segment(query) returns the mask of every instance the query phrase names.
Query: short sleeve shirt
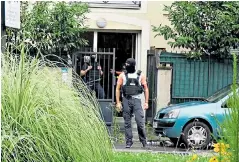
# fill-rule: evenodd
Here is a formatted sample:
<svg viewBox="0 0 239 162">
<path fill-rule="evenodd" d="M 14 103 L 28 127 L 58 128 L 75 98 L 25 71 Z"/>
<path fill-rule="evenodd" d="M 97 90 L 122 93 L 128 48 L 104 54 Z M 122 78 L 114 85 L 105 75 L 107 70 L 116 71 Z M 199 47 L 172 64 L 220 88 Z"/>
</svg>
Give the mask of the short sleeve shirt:
<svg viewBox="0 0 239 162">
<path fill-rule="evenodd" d="M 91 79 L 90 78 L 88 74 L 88 71 L 84 77 L 83 75 L 83 79 L 86 83 L 87 82 Z M 81 69 L 82 70 L 86 70 L 87 69 L 89 65 L 86 63 L 85 62 Z M 97 65 L 97 69 L 100 70 L 101 70 L 101 67 L 97 61 L 95 64 L 96 67 Z"/>
</svg>

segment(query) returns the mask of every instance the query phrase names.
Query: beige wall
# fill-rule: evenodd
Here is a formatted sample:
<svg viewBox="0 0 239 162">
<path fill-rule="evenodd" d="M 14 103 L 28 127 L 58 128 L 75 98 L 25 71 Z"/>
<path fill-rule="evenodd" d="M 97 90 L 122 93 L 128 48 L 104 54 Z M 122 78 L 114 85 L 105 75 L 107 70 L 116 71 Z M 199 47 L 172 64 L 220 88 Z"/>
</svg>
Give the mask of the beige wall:
<svg viewBox="0 0 239 162">
<path fill-rule="evenodd" d="M 152 30 L 152 25 L 159 26 L 161 23 L 165 25 L 170 25 L 170 22 L 164 14 L 168 14 L 164 11 L 163 12 L 164 5 L 169 5 L 174 1 L 141 1 L 141 6 L 140 10 L 130 9 L 118 9 L 96 8 L 90 8 L 90 13 L 85 16 L 88 18 L 86 24 L 91 30 L 100 31 L 102 30 L 107 31 L 112 30 L 116 32 L 122 30 L 120 31 L 126 30 L 133 31 L 138 34 L 138 47 L 136 50 L 136 59 L 137 65 L 136 63 L 137 68 L 141 69 L 145 74 L 147 73 L 146 68 L 147 70 L 147 51 L 153 46 L 156 48 L 166 48 L 167 51 L 174 51 L 174 49 L 171 49 L 167 42 L 163 37 L 159 36 L 154 39 L 155 34 Z M 104 28 L 97 28 L 96 21 L 102 18 L 106 20 L 107 24 Z"/>
<path fill-rule="evenodd" d="M 126 9 L 117 9 L 95 8 L 91 8 L 90 11 L 92 13 L 98 13 L 106 15 L 110 15 L 112 14 L 116 15 L 115 17 L 115 21 L 108 21 L 106 18 L 107 24 L 107 26 L 103 29 L 98 28 L 96 24 L 96 21 L 94 20 L 89 19 L 87 23 L 86 23 L 89 27 L 91 29 L 108 30 L 106 29 L 119 30 L 131 30 L 140 31 L 142 27 L 141 26 L 133 25 L 133 24 L 121 23 L 116 22 L 118 18 L 117 19 L 117 15 L 121 16 L 125 16 L 129 18 L 134 18 L 138 20 L 144 20 L 149 22 L 150 28 L 148 32 L 149 32 L 149 43 L 150 47 L 155 45 L 155 48 L 166 48 L 167 51 L 178 51 L 178 49 L 171 49 L 171 48 L 167 43 L 167 41 L 161 36 L 157 36 L 155 39 L 154 37 L 156 33 L 152 31 L 152 25 L 157 26 L 161 24 L 166 25 L 170 25 L 170 23 L 167 17 L 167 12 L 163 11 L 164 5 L 169 5 L 174 1 L 142 1 L 142 5 L 140 10 Z"/>
<path fill-rule="evenodd" d="M 170 95 L 170 90 L 172 75 L 172 71 L 171 66 L 170 68 L 168 64 L 168 67 L 163 67 L 165 68 L 160 67 L 158 70 L 158 76 L 157 93 L 157 111 L 162 108 L 167 106 L 170 101 L 171 96 Z"/>
</svg>

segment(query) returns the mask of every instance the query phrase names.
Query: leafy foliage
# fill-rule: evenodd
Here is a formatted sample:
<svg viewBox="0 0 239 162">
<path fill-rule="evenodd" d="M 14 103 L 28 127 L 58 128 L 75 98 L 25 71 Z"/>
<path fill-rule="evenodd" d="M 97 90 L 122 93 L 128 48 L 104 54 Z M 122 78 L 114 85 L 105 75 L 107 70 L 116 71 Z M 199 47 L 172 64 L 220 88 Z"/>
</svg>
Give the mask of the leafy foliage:
<svg viewBox="0 0 239 162">
<path fill-rule="evenodd" d="M 112 145 L 105 125 L 100 114 L 100 106 L 96 98 L 87 87 L 76 73 L 72 72 L 72 82 L 74 82 L 74 87 L 62 81 L 62 77 L 61 73 L 58 69 L 55 62 L 48 61 L 45 57 L 33 58 L 27 54 L 29 51 L 25 49 L 25 43 L 22 42 L 18 48 L 21 54 L 17 56 L 7 50 L 1 56 L 1 61 L 2 65 L 1 72 L 2 89 L 1 98 L 1 161 L 6 162 L 93 162 L 112 162 Z"/>
<path fill-rule="evenodd" d="M 168 12 L 169 16 L 168 16 L 172 26 L 162 26 L 162 23 L 159 27 L 153 26 L 153 31 L 158 32 L 157 36 L 163 36 L 167 40 L 171 39 L 175 41 L 169 41 L 168 44 L 173 48 L 177 47 L 181 48 L 182 47 L 191 50 L 190 55 L 192 57 L 198 57 L 202 55 L 206 54 L 214 56 L 218 58 L 224 58 L 228 56 L 230 52 L 231 47 L 235 48 L 239 47 L 239 2 L 233 1 L 218 2 L 206 1 L 195 2 L 189 1 L 174 2 L 171 6 L 165 6 L 164 10 Z"/>
<path fill-rule="evenodd" d="M 61 56 L 62 53 L 70 52 L 78 48 L 83 45 L 87 44 L 87 41 L 82 38 L 82 34 L 85 30 L 84 21 L 86 19 L 84 14 L 88 12 L 88 8 L 86 4 L 78 2 L 79 3 L 69 3 L 62 1 L 57 2 L 47 1 L 41 1 L 31 4 L 28 2 L 21 2 L 21 28 L 19 32 L 13 29 L 7 29 L 7 35 L 8 37 L 7 42 L 12 43 L 13 41 L 16 46 L 23 40 L 28 39 L 28 47 L 34 55 L 39 49 L 42 54 L 55 54 Z"/>
<path fill-rule="evenodd" d="M 238 84 L 238 80 L 237 61 L 237 57 L 234 53 L 233 56 L 233 81 L 232 90 L 233 94 L 227 101 L 228 109 L 225 114 L 226 120 L 221 124 L 221 128 L 225 129 L 224 130 L 222 133 L 223 138 L 222 139 L 230 145 L 230 155 L 231 153 L 230 159 L 232 162 L 236 162 L 239 161 L 239 126 L 238 128 L 239 122 L 239 103 Z"/>
</svg>

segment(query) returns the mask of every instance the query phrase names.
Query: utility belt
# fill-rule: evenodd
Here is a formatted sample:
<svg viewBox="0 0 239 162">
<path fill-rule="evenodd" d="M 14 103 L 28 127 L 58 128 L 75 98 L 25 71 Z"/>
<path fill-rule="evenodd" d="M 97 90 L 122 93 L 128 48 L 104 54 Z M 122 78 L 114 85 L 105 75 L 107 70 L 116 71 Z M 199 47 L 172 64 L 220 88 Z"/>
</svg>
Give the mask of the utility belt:
<svg viewBox="0 0 239 162">
<path fill-rule="evenodd" d="M 134 98 L 132 96 L 128 95 L 123 95 L 124 98 L 129 99 L 127 100 Z"/>
</svg>

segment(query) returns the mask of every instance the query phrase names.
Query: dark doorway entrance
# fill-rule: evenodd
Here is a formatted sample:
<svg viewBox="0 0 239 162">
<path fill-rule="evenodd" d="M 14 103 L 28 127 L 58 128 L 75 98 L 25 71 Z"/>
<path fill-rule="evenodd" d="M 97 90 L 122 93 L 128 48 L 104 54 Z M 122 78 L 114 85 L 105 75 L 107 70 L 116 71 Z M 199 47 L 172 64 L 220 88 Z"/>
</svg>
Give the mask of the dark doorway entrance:
<svg viewBox="0 0 239 162">
<path fill-rule="evenodd" d="M 122 68 L 122 64 L 124 64 L 126 60 L 126 59 L 131 57 L 135 58 L 135 49 L 136 33 L 122 33 L 104 32 L 99 32 L 98 35 L 98 45 L 97 45 L 99 49 L 106 48 L 111 48 L 109 49 L 115 48 L 115 55 L 116 59 L 115 63 L 115 70 L 121 70 Z"/>
</svg>

